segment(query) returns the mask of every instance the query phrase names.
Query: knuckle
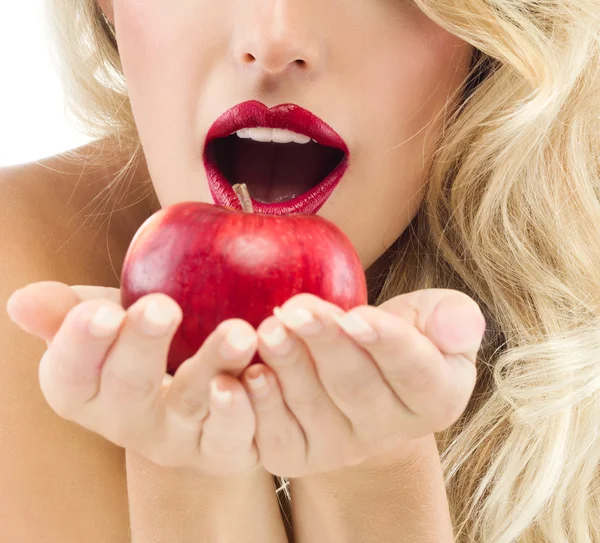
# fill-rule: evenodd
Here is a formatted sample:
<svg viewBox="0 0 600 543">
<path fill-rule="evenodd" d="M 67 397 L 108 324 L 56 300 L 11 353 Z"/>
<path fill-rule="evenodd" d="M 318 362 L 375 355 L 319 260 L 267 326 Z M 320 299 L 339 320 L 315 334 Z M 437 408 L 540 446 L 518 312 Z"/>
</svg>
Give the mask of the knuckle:
<svg viewBox="0 0 600 543">
<path fill-rule="evenodd" d="M 327 401 L 324 393 L 317 390 L 311 393 L 305 392 L 307 389 L 303 387 L 298 390 L 302 393 L 294 393 L 290 391 L 286 396 L 286 401 L 292 410 L 300 412 L 312 420 L 318 420 L 326 407 Z"/>
<path fill-rule="evenodd" d="M 99 382 L 101 361 L 96 361 L 85 359 L 83 355 L 80 360 L 67 362 L 54 359 L 50 365 L 47 357 L 40 367 L 40 377 L 46 381 L 46 385 L 63 390 L 88 390 L 97 389 Z"/>
<path fill-rule="evenodd" d="M 287 452 L 293 440 L 292 431 L 288 429 L 282 431 L 270 432 L 265 435 L 258 435 L 257 440 L 258 446 L 260 451 L 268 454 L 277 456 L 283 452 Z"/>
<path fill-rule="evenodd" d="M 201 393 L 187 390 L 182 392 L 179 396 L 176 401 L 175 409 L 179 414 L 185 418 L 202 420 L 201 419 L 205 418 L 208 413 L 208 408 L 209 404 L 207 399 L 203 397 Z"/>
<path fill-rule="evenodd" d="M 418 360 L 411 363 L 406 366 L 399 364 L 397 370 L 393 372 L 389 377 L 390 383 L 395 389 L 410 389 L 413 394 L 421 394 L 427 392 L 431 389 L 434 378 L 433 369 L 431 365 L 422 360 Z"/>
<path fill-rule="evenodd" d="M 325 326 L 321 331 L 317 337 L 311 338 L 315 343 L 328 344 L 332 342 L 347 341 L 347 334 L 342 330 L 340 326 L 334 324 Z"/>
<path fill-rule="evenodd" d="M 102 382 L 101 386 L 104 393 L 117 400 L 138 401 L 144 400 L 154 395 L 157 389 L 156 383 L 152 380 L 143 376 L 136 377 L 120 375 L 112 369 L 105 369 L 102 375 Z"/>
<path fill-rule="evenodd" d="M 291 344 L 291 350 L 285 355 L 274 356 L 270 351 L 264 352 L 263 348 L 259 347 L 262 357 L 275 372 L 292 369 L 295 372 L 307 365 L 308 361 L 304 350 L 300 349 L 298 342 L 293 341 Z"/>
<path fill-rule="evenodd" d="M 332 391 L 339 397 L 347 401 L 354 403 L 370 403 L 380 396 L 382 391 L 381 382 L 374 376 L 367 377 L 359 375 L 349 375 L 338 378 L 332 386 Z"/>
</svg>

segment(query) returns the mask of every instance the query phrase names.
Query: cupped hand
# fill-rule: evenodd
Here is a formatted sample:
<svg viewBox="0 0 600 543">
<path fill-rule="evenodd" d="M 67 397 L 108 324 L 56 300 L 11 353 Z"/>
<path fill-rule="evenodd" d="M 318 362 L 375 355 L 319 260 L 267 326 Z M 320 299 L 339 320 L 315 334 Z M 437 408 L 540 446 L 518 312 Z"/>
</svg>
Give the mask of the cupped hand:
<svg viewBox="0 0 600 543">
<path fill-rule="evenodd" d="M 265 364 L 253 365 L 245 370 L 242 379 L 250 395 L 256 417 L 256 443 L 261 464 L 272 474 L 297 478 L 357 465 L 369 459 L 399 450 L 410 441 L 444 430 L 457 421 L 467 406 L 476 382 L 476 358 L 485 330 L 485 320 L 477 304 L 465 294 L 453 290 L 429 289 L 399 296 L 377 307 L 362 306 L 345 313 L 338 307 L 315 296 L 303 294 L 292 298 L 258 327 L 259 353 Z"/>
<path fill-rule="evenodd" d="M 126 311 L 120 306 L 119 290 L 102 287 L 80 286 L 72 287 L 56 282 L 31 283 L 12 294 L 7 306 L 10 317 L 27 332 L 46 340 L 48 347 L 39 364 L 39 378 L 42 391 L 48 403 L 57 414 L 103 436 L 115 444 L 132 450 L 160 466 L 192 468 L 214 476 L 235 475 L 258 467 L 258 456 L 254 443 L 255 415 L 245 390 L 238 378 L 256 353 L 257 341 L 256 331 L 243 320 L 231 320 L 221 323 L 196 354 L 181 365 L 173 378 L 166 374 L 166 361 L 170 343 L 182 318 L 181 308 L 174 300 L 163 294 L 151 294 L 140 299 Z"/>
</svg>

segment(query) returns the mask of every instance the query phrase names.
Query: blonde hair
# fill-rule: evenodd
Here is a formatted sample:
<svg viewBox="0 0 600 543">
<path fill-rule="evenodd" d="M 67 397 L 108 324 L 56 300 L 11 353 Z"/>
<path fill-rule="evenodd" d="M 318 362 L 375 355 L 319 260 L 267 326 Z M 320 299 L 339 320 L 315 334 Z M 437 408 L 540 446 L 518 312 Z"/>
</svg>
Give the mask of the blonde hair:
<svg viewBox="0 0 600 543">
<path fill-rule="evenodd" d="M 478 384 L 464 417 L 438 438 L 457 542 L 590 543 L 600 541 L 600 319 L 599 305 L 600 249 L 600 0 L 414 0 L 415 4 L 438 25 L 475 46 L 472 67 L 453 112 L 448 114 L 429 173 L 428 191 L 420 211 L 395 245 L 393 262 L 382 281 L 378 303 L 399 294 L 425 288 L 453 288 L 469 294 L 480 304 L 489 325 L 480 355 Z M 113 30 L 93 0 L 48 0 L 56 54 L 71 111 L 90 136 L 116 139 L 136 160 L 141 159 L 139 141 L 128 98 Z"/>
</svg>

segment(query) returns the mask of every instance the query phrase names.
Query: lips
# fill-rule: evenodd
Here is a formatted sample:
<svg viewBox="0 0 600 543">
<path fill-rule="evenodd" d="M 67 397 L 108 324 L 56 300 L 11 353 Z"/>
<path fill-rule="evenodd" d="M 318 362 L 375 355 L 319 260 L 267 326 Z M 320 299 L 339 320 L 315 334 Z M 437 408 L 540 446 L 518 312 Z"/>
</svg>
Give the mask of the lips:
<svg viewBox="0 0 600 543">
<path fill-rule="evenodd" d="M 314 214 L 323 206 L 341 180 L 348 166 L 349 160 L 349 150 L 343 139 L 326 123 L 308 111 L 294 104 L 283 104 L 270 109 L 259 101 L 247 101 L 225 112 L 211 127 L 207 135 L 203 158 L 212 197 L 216 204 L 241 209 L 238 199 L 232 188 L 232 181 L 226 177 L 222 161 L 217 160 L 218 154 L 214 151 L 217 143 L 221 144 L 230 136 L 237 138 L 234 133 L 243 128 L 252 128 L 259 127 L 289 130 L 312 138 L 316 143 L 303 144 L 307 146 L 323 146 L 322 151 L 330 154 L 334 152 L 341 158 L 333 170 L 316 184 L 310 187 L 304 192 L 286 200 L 280 199 L 276 202 L 266 202 L 253 199 L 254 212 L 279 215 L 294 213 Z M 295 146 L 294 153 L 301 153 L 302 144 L 258 144 L 258 146 Z M 313 147 L 306 157 L 314 157 L 315 150 Z M 279 179 L 274 179 L 272 183 L 277 183 Z"/>
</svg>

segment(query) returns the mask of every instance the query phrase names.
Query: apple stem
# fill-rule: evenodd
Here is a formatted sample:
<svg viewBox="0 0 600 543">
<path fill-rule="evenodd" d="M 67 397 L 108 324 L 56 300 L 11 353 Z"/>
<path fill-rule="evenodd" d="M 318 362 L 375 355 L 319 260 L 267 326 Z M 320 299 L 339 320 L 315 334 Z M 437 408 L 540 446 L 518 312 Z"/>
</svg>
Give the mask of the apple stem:
<svg viewBox="0 0 600 543">
<path fill-rule="evenodd" d="M 248 189 L 246 184 L 242 183 L 243 184 L 234 184 L 233 188 L 241 204 L 243 211 L 247 213 L 253 213 L 253 208 L 252 203 Z"/>
</svg>

